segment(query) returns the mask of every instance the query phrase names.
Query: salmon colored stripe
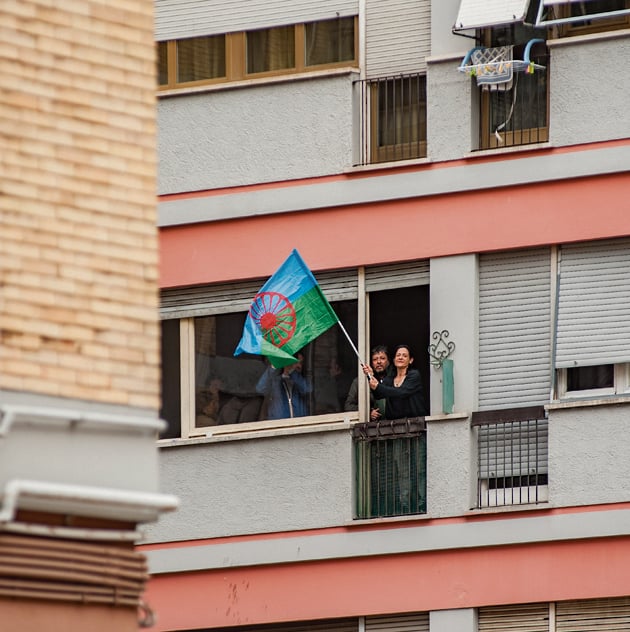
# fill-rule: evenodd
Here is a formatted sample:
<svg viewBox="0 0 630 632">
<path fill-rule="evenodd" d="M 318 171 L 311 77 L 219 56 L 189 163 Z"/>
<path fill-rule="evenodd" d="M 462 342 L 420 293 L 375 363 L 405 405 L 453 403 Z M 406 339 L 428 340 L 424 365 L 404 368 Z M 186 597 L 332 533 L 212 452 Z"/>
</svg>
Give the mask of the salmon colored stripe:
<svg viewBox="0 0 630 632">
<path fill-rule="evenodd" d="M 309 266 L 314 271 L 468 253 L 491 251 L 611 237 L 630 234 L 630 198 L 627 194 L 630 180 L 627 173 L 618 174 L 395 201 L 170 227 L 160 230 L 160 287 L 171 287 L 270 276 L 293 248 L 297 248 Z"/>
<path fill-rule="evenodd" d="M 630 537 L 444 551 L 235 569 L 156 576 L 149 581 L 146 599 L 158 616 L 156 631 L 176 630 L 365 615 L 473 607 L 477 606 L 622 596 L 630 594 Z"/>
</svg>

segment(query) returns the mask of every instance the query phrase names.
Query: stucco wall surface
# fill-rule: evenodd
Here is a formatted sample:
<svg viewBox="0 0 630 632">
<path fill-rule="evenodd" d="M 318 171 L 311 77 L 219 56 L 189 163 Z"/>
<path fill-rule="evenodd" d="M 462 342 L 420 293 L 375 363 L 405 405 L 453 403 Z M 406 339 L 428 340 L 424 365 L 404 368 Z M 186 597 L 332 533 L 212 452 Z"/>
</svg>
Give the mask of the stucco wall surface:
<svg viewBox="0 0 630 632">
<path fill-rule="evenodd" d="M 160 455 L 160 479 L 163 492 L 176 494 L 181 505 L 176 513 L 164 516 L 159 523 L 148 528 L 146 542 L 172 541 L 334 526 L 346 523 L 353 518 L 351 437 L 348 429 L 344 431 L 283 436 L 263 439 L 232 441 L 162 449 Z"/>
<path fill-rule="evenodd" d="M 322 176 L 339 173 L 352 165 L 352 81 L 357 74 L 350 72 L 339 76 L 326 76 L 297 81 L 274 83 L 163 98 L 158 102 L 158 126 L 159 194 L 167 194 Z"/>
<path fill-rule="evenodd" d="M 592 37 L 567 38 L 557 45 L 551 43 L 550 80 L 550 141 L 557 146 L 625 138 L 630 137 L 630 118 L 628 114 L 628 97 L 627 70 L 630 65 L 630 31 L 623 35 Z"/>
<path fill-rule="evenodd" d="M 597 406 L 551 411 L 549 417 L 549 489 L 550 501 L 555 506 L 574 506 L 603 503 L 630 501 L 630 435 L 628 431 L 628 416 L 630 409 L 623 405 L 613 406 Z"/>
<path fill-rule="evenodd" d="M 477 126 L 477 107 L 472 105 L 472 80 L 457 70 L 465 53 L 459 57 L 455 56 L 451 59 L 435 61 L 429 61 L 427 73 L 427 144 L 428 158 L 433 161 L 440 161 L 458 159 L 469 154 L 473 147 L 473 137 L 476 143 L 477 130 L 472 130 L 473 121 Z"/>
</svg>

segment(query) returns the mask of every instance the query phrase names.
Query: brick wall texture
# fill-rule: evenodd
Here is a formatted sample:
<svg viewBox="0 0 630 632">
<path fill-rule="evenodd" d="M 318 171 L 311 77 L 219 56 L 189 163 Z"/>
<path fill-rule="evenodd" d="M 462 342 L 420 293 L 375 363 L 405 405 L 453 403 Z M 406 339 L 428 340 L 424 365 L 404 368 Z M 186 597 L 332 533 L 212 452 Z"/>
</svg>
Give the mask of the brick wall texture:
<svg viewBox="0 0 630 632">
<path fill-rule="evenodd" d="M 157 316 L 157 248 L 155 180 L 155 74 L 152 0 L 1 0 L 0 11 L 0 388 L 155 409 L 159 406 L 159 332 Z"/>
</svg>

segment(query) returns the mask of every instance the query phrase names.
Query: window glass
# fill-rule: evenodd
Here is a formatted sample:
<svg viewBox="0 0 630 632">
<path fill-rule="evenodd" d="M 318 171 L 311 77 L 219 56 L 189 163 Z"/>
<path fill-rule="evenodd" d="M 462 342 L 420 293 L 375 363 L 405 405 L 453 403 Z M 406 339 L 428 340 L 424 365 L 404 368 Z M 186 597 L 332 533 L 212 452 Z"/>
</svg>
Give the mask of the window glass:
<svg viewBox="0 0 630 632">
<path fill-rule="evenodd" d="M 582 367 L 567 368 L 567 391 L 573 391 L 597 389 L 614 387 L 614 364 Z"/>
<path fill-rule="evenodd" d="M 198 317 L 194 319 L 195 337 L 195 426 L 202 427 L 296 417 L 342 411 L 345 397 L 357 372 L 357 361 L 349 344 L 339 327 L 334 326 L 296 354 L 300 363 L 284 370 L 271 367 L 263 357 L 251 355 L 232 356 L 240 339 L 247 313 L 242 313 Z M 356 341 L 357 321 L 357 301 L 333 302 L 333 308 L 351 337 Z"/>
<path fill-rule="evenodd" d="M 425 76 L 411 75 L 409 76 L 390 79 L 378 82 L 378 146 L 402 145 L 416 143 L 426 140 L 426 107 Z"/>
<path fill-rule="evenodd" d="M 582 16 L 587 16 L 600 13 L 604 13 L 626 9 L 629 6 L 627 0 L 592 0 L 584 2 L 571 2 L 569 6 L 570 15 L 571 17 Z M 589 21 L 585 20 L 585 22 L 593 22 Z"/>
<path fill-rule="evenodd" d="M 225 49 L 225 36 L 221 35 L 200 37 L 177 40 L 177 82 L 182 83 L 207 79 L 225 77 L 226 72 Z"/>
<path fill-rule="evenodd" d="M 354 17 L 348 17 L 310 23 L 305 24 L 305 65 L 308 66 L 333 63 L 354 60 Z"/>
<path fill-rule="evenodd" d="M 157 49 L 157 63 L 158 85 L 168 85 L 168 71 L 167 48 L 167 42 L 158 42 Z"/>
<path fill-rule="evenodd" d="M 293 68 L 295 64 L 295 46 L 294 25 L 254 31 L 246 32 L 247 60 L 246 72 L 249 74 Z"/>
<path fill-rule="evenodd" d="M 181 380 L 180 351 L 180 320 L 166 320 L 161 322 L 161 354 L 162 380 L 161 384 L 162 406 L 160 413 L 161 418 L 167 423 L 167 428 L 161 433 L 160 438 L 172 438 L 181 436 Z"/>
</svg>

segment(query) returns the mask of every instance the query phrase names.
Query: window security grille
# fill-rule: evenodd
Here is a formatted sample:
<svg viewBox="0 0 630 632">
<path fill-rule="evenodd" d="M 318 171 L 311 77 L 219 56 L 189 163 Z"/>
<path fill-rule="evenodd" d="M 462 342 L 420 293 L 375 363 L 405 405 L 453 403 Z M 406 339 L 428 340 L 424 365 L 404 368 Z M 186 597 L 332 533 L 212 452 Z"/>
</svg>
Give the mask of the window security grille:
<svg viewBox="0 0 630 632">
<path fill-rule="evenodd" d="M 426 76 L 417 74 L 408 74 L 357 81 L 359 88 L 361 129 L 359 165 L 414 159 L 426 156 Z"/>
<path fill-rule="evenodd" d="M 426 512 L 426 428 L 423 417 L 398 420 L 366 423 L 355 426 L 353 430 L 356 464 L 357 518 L 363 519 L 368 518 L 420 514 Z"/>
<path fill-rule="evenodd" d="M 490 413 L 474 413 L 472 426 L 477 427 L 478 459 L 478 507 L 482 507 L 527 504 L 547 501 L 548 464 L 548 422 L 542 407 L 525 409 L 515 409 Z"/>
</svg>

